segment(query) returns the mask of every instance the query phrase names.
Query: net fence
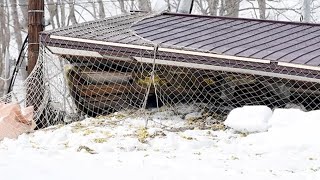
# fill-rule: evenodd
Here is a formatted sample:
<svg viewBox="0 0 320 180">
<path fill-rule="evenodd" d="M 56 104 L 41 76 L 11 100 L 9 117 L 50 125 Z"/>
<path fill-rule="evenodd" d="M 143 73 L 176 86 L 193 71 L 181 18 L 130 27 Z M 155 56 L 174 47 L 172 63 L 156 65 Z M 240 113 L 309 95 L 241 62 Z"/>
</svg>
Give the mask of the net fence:
<svg viewBox="0 0 320 180">
<path fill-rule="evenodd" d="M 265 105 L 271 108 L 298 108 L 304 111 L 319 109 L 320 101 L 319 80 L 320 74 L 317 70 L 281 66 L 277 66 L 271 63 L 258 63 L 225 58 L 211 57 L 203 54 L 191 53 L 175 53 L 179 50 L 186 51 L 180 47 L 175 47 L 171 49 L 137 35 L 131 28 L 135 24 L 149 17 L 155 17 L 155 14 L 133 13 L 45 32 L 41 36 L 42 41 L 41 52 L 36 66 L 32 73 L 23 84 L 7 95 L 1 98 L 0 111 L 7 112 L 6 121 L 10 122 L 1 132 L 5 132 L 13 137 L 21 131 L 31 131 L 57 124 L 73 122 L 88 117 L 104 116 L 114 112 L 128 110 L 141 113 L 141 109 L 155 108 L 159 110 L 164 107 L 178 113 L 177 107 L 185 105 L 200 109 L 202 115 L 211 119 L 223 121 L 232 109 L 248 105 Z M 162 120 L 153 120 L 165 125 Z"/>
</svg>

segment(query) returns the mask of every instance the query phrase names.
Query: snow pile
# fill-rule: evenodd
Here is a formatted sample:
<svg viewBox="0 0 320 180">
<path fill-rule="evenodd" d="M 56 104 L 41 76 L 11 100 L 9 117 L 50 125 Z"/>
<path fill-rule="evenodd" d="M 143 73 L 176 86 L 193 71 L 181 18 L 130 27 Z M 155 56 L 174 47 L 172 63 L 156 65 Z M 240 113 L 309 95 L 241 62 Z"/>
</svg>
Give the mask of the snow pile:
<svg viewBox="0 0 320 180">
<path fill-rule="evenodd" d="M 318 145 L 318 143 L 314 144 L 320 134 L 320 110 L 305 112 L 298 109 L 275 109 L 273 114 L 269 121 L 270 128 L 268 129 L 270 141 L 277 143 L 280 147 L 280 145 L 303 146 Z"/>
<path fill-rule="evenodd" d="M 287 140 L 294 139 L 295 142 L 301 138 L 291 138 L 291 137 L 296 137 L 294 136 L 303 130 L 305 138 L 307 134 L 312 138 L 318 133 L 318 129 L 320 124 L 320 110 L 305 112 L 300 109 L 275 109 L 273 113 L 272 110 L 266 106 L 244 106 L 244 107 L 233 109 L 229 114 L 224 124 L 238 132 L 245 133 L 263 132 L 267 130 L 271 133 L 279 135 L 279 138 L 289 135 L 291 136 Z M 304 143 L 308 140 L 306 138 L 298 142 Z"/>
<path fill-rule="evenodd" d="M 247 137 L 246 143 L 258 145 L 260 148 L 272 150 L 277 149 L 295 149 L 298 151 L 308 148 L 320 148 L 320 143 L 318 143 L 316 138 L 320 136 L 320 110 L 305 112 L 300 109 L 276 109 L 272 112 L 267 106 L 246 106 L 241 108 L 237 108 L 231 111 L 224 124 L 237 132 L 246 133 L 261 132 L 257 134 L 252 134 Z"/>
<path fill-rule="evenodd" d="M 245 106 L 240 108 L 236 108 L 230 112 L 224 124 L 229 127 L 237 131 L 244 133 L 262 132 L 267 130 L 268 128 L 268 121 L 272 115 L 272 111 L 269 107 L 265 106 Z"/>
</svg>

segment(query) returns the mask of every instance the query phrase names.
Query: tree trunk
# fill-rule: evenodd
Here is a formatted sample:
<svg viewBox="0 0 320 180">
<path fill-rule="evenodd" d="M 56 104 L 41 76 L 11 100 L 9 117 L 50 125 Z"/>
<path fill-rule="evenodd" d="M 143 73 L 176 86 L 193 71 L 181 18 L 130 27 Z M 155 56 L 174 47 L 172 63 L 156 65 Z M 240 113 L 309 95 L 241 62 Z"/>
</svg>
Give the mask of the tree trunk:
<svg viewBox="0 0 320 180">
<path fill-rule="evenodd" d="M 96 2 L 94 1 L 89 1 L 91 0 L 87 1 L 90 2 L 92 6 L 93 10 L 93 18 L 96 19 L 97 19 L 96 5 Z"/>
<path fill-rule="evenodd" d="M 224 0 L 221 0 L 221 4 L 219 12 L 219 16 L 224 16 L 225 10 L 225 4 Z"/>
<path fill-rule="evenodd" d="M 70 10 L 68 20 L 68 24 L 69 26 L 69 22 L 70 20 L 73 25 L 77 24 L 77 21 L 75 15 L 74 1 L 73 0 L 69 0 L 69 6 Z"/>
<path fill-rule="evenodd" d="M 9 23 L 8 19 L 9 17 L 8 12 L 9 14 L 7 0 L 6 2 L 3 1 L 5 0 L 0 0 L 0 4 L 4 5 L 5 6 L 0 6 L 0 43 L 1 41 L 0 48 L 0 76 L 3 76 L 3 71 L 4 67 L 3 65 L 8 52 L 9 43 L 8 40 L 10 40 L 9 28 L 8 23 Z M 3 95 L 4 91 L 4 81 L 0 80 L 0 94 Z M 6 6 L 7 8 L 7 9 L 5 8 Z M 4 4 L 5 2 L 6 4 Z"/>
<path fill-rule="evenodd" d="M 60 18 L 61 16 L 61 25 L 63 28 L 66 24 L 66 20 L 64 19 L 66 19 L 65 8 L 65 2 L 66 1 L 62 0 L 60 6 L 61 14 Z"/>
<path fill-rule="evenodd" d="M 135 9 L 135 0 L 130 0 L 131 2 L 130 8 L 131 10 Z"/>
<path fill-rule="evenodd" d="M 17 8 L 17 0 L 11 0 L 11 14 L 13 21 L 13 25 L 14 25 L 13 29 L 14 29 L 15 38 L 18 48 L 18 50 L 20 50 L 22 46 L 22 41 L 21 26 L 19 20 L 19 18 Z"/>
<path fill-rule="evenodd" d="M 6 17 L 6 28 L 4 29 L 5 33 L 5 43 L 6 49 L 9 49 L 8 51 L 10 54 L 10 49 L 9 50 L 10 44 L 11 39 L 10 26 L 11 26 L 10 23 L 10 18 L 9 14 L 10 10 L 9 9 L 9 5 L 8 0 L 6 0 L 5 5 L 6 6 L 5 10 L 5 14 L 7 14 Z"/>
<path fill-rule="evenodd" d="M 151 12 L 151 4 L 150 0 L 138 0 L 138 6 L 139 10 L 149 12 Z"/>
<path fill-rule="evenodd" d="M 121 13 L 126 13 L 125 7 L 124 0 L 118 0 L 120 7 Z"/>
<path fill-rule="evenodd" d="M 259 9 L 260 19 L 266 19 L 266 0 L 258 0 Z"/>
<path fill-rule="evenodd" d="M 55 25 L 54 18 L 56 11 L 56 6 L 53 1 L 54 0 L 47 0 L 48 7 L 48 11 L 50 16 L 49 20 L 51 24 L 53 29 L 55 29 Z"/>
<path fill-rule="evenodd" d="M 303 21 L 306 22 L 310 22 L 311 16 L 311 5 L 312 1 L 310 0 L 304 0 L 303 5 Z"/>
<path fill-rule="evenodd" d="M 27 30 L 28 28 L 28 0 L 18 0 L 18 1 L 20 5 L 20 9 L 22 13 L 23 17 L 22 18 L 22 22 L 21 22 L 23 29 Z"/>
<path fill-rule="evenodd" d="M 4 33 L 5 31 L 6 25 L 5 12 L 4 7 L 2 6 L 0 6 L 0 44 L 1 42 L 0 47 L 0 75 L 3 68 L 3 63 L 5 55 L 6 50 L 7 46 L 6 48 L 5 37 L 4 39 L 5 35 Z M 0 4 L 4 4 L 4 1 L 2 0 L 0 0 Z"/>
<path fill-rule="evenodd" d="M 58 28 L 61 27 L 59 15 L 58 8 L 61 3 L 60 4 L 60 0 L 57 0 L 57 2 L 55 6 L 55 14 Z"/>
<path fill-rule="evenodd" d="M 99 8 L 99 18 L 102 18 L 100 19 L 105 18 L 105 14 L 104 5 L 102 0 L 98 0 Z"/>
<path fill-rule="evenodd" d="M 167 11 L 170 12 L 171 12 L 171 7 L 170 0 L 166 0 L 167 7 Z"/>
<path fill-rule="evenodd" d="M 215 16 L 217 15 L 217 10 L 219 2 L 219 0 L 207 0 L 208 2 L 209 14 Z"/>
<path fill-rule="evenodd" d="M 196 0 L 196 2 L 198 5 L 201 12 L 201 14 L 206 15 L 208 14 L 207 7 L 205 7 L 204 2 L 203 4 L 202 0 Z M 189 14 L 193 12 L 190 12 L 190 8 L 186 8 L 189 9 L 184 12 L 181 13 L 187 13 Z M 180 3 L 183 1 L 185 1 L 186 3 L 187 0 L 181 0 Z M 187 1 L 189 1 L 192 6 L 192 2 L 189 0 Z M 179 4 L 178 8 L 180 8 L 179 6 L 181 5 Z M 206 1 L 210 1 L 212 0 L 208 0 Z M 188 4 L 189 6 L 189 3 Z"/>
<path fill-rule="evenodd" d="M 226 0 L 225 2 L 226 12 L 226 16 L 233 17 L 238 17 L 239 13 L 239 11 L 240 5 L 239 0 Z"/>
</svg>

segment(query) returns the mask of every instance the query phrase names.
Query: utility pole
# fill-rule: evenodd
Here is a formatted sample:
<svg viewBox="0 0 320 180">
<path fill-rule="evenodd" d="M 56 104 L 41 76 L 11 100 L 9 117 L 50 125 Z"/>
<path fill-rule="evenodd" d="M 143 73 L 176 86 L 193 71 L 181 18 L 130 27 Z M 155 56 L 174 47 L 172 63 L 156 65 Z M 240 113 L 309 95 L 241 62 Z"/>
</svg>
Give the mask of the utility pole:
<svg viewBox="0 0 320 180">
<path fill-rule="evenodd" d="M 44 123 L 38 116 L 43 113 L 38 109 L 43 102 L 44 98 L 44 91 L 43 72 L 41 71 L 37 72 L 30 77 L 30 75 L 34 68 L 38 60 L 40 47 L 39 48 L 40 38 L 40 33 L 44 28 L 43 22 L 44 18 L 44 0 L 29 0 L 28 9 L 28 62 L 27 71 L 30 78 L 27 83 L 26 106 L 33 106 L 34 110 L 34 117 L 36 121 L 37 128 L 42 127 Z"/>
<path fill-rule="evenodd" d="M 44 23 L 44 0 L 29 0 L 28 9 L 28 62 L 27 71 L 30 76 L 30 74 L 36 64 L 39 54 L 39 43 L 40 41 L 39 34 L 44 28 L 43 21 Z"/>
</svg>

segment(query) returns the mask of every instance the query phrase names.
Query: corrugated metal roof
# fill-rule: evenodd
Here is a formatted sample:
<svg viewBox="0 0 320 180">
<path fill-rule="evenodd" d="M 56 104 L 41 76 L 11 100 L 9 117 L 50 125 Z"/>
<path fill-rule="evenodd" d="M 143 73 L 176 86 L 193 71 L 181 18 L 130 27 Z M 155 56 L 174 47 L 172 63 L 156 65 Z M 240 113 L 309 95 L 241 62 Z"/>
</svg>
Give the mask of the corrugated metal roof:
<svg viewBox="0 0 320 180">
<path fill-rule="evenodd" d="M 130 28 L 132 24 L 139 21 L 149 15 L 145 13 L 131 13 L 107 18 L 100 20 L 83 23 L 72 26 L 69 26 L 48 31 L 44 31 L 41 35 L 52 35 L 64 37 L 76 38 L 93 40 L 110 42 L 127 43 L 129 40 L 133 44 L 146 44 L 146 41 L 142 40 L 132 32 Z"/>
<path fill-rule="evenodd" d="M 219 17 L 198 16 L 175 14 L 165 14 L 158 17 L 153 17 L 147 18 L 136 24 L 132 28 L 138 35 L 156 43 L 160 43 L 162 47 L 181 48 L 209 52 L 216 54 L 220 54 L 252 58 L 263 59 L 267 60 L 300 64 L 314 65 L 318 66 L 320 63 L 320 26 L 316 24 L 294 23 L 270 21 L 265 21 Z"/>
<path fill-rule="evenodd" d="M 158 43 L 162 47 L 168 48 L 189 50 L 241 57 L 251 58 L 316 66 L 320 66 L 320 25 L 316 24 L 295 23 L 285 22 L 219 17 L 176 14 L 171 14 L 167 13 L 153 16 L 143 13 L 132 13 L 129 14 L 81 24 L 50 31 L 45 31 L 43 35 L 51 35 L 100 41 L 149 46 L 153 43 Z"/>
</svg>

